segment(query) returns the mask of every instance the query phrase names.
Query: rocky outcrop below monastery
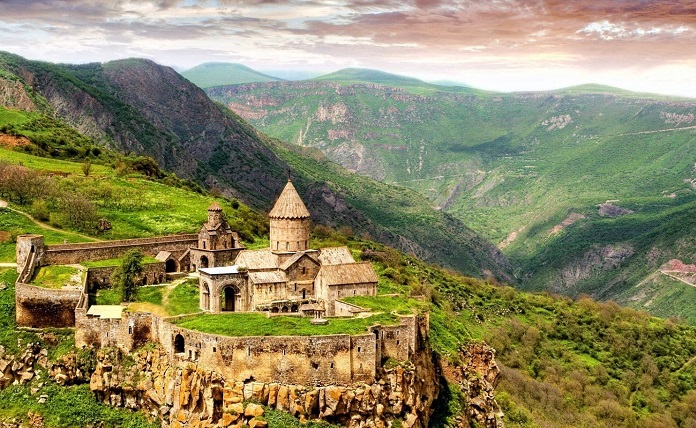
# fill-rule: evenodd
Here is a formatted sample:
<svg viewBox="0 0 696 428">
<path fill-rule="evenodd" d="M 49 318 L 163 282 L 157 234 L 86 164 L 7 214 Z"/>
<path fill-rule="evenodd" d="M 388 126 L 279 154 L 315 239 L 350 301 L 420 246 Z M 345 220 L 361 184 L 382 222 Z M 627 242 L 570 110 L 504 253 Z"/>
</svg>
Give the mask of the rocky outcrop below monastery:
<svg viewBox="0 0 696 428">
<path fill-rule="evenodd" d="M 493 394 L 499 371 L 493 349 L 484 344 L 472 344 L 460 353 L 461 364 L 434 364 L 431 352 L 422 352 L 410 362 L 384 368 L 376 382 L 351 386 L 307 386 L 257 382 L 251 379 L 246 382 L 229 382 L 217 372 L 201 369 L 191 362 L 185 366 L 173 365 L 168 355 L 160 349 L 143 350 L 130 354 L 113 349 L 73 352 L 64 355 L 56 362 L 50 362 L 46 348 L 30 343 L 19 355 L 0 355 L 0 389 L 15 383 L 26 384 L 37 376 L 37 369 L 44 368 L 49 379 L 63 385 L 89 382 L 90 388 L 101 402 L 142 412 L 162 421 L 162 427 L 178 428 L 201 427 L 267 427 L 264 406 L 290 414 L 301 420 L 320 419 L 342 426 L 358 428 L 395 426 L 398 420 L 403 427 L 427 427 L 433 411 L 433 402 L 440 392 L 440 376 L 457 385 L 464 395 L 463 415 L 452 416 L 453 426 L 462 427 L 477 426 L 491 428 L 500 428 L 502 414 Z"/>
<path fill-rule="evenodd" d="M 430 353 L 425 353 L 412 362 L 386 369 L 376 382 L 352 387 L 334 386 L 309 386 L 256 382 L 252 380 L 245 382 L 228 382 L 217 372 L 199 368 L 192 363 L 182 367 L 172 365 L 164 352 L 156 349 L 125 356 L 116 351 L 99 351 L 96 368 L 91 378 L 90 387 L 99 399 L 112 405 L 141 410 L 162 420 L 165 426 L 180 428 L 218 426 L 265 426 L 263 411 L 257 404 L 292 414 L 301 420 L 319 419 L 349 427 L 390 427 L 395 420 L 400 420 L 405 427 L 426 427 L 429 419 L 432 401 L 438 394 L 439 384 Z"/>
</svg>

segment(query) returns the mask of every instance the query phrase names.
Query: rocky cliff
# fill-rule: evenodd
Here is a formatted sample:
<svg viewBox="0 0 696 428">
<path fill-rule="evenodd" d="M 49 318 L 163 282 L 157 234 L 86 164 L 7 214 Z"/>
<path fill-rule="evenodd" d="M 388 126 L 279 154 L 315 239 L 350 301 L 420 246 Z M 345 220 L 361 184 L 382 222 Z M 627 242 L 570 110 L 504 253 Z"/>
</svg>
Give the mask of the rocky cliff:
<svg viewBox="0 0 696 428">
<path fill-rule="evenodd" d="M 50 379 L 61 385 L 89 382 L 90 388 L 99 400 L 111 405 L 144 412 L 162 421 L 163 426 L 175 428 L 226 426 L 266 427 L 264 406 L 293 415 L 301 421 L 320 419 L 343 426 L 358 428 L 369 427 L 392 427 L 397 420 L 405 427 L 427 427 L 433 411 L 432 406 L 440 392 L 440 375 L 457 385 L 463 393 L 462 415 L 453 415 L 453 426 L 468 427 L 473 423 L 490 428 L 502 427 L 500 408 L 495 401 L 493 394 L 499 370 L 496 363 L 494 350 L 483 344 L 473 344 L 461 352 L 462 365 L 435 365 L 431 351 L 420 353 L 413 361 L 384 369 L 375 383 L 349 387 L 331 386 L 310 386 L 255 382 L 229 382 L 217 372 L 201 369 L 191 363 L 182 368 L 172 364 L 168 355 L 159 349 L 143 350 L 129 355 L 114 349 L 99 350 L 94 358 L 90 351 L 71 352 L 52 363 L 48 358 L 48 351 L 35 344 L 28 344 L 20 356 L 0 354 L 0 390 L 14 383 L 26 384 L 37 376 L 37 369 L 45 370 Z"/>
</svg>

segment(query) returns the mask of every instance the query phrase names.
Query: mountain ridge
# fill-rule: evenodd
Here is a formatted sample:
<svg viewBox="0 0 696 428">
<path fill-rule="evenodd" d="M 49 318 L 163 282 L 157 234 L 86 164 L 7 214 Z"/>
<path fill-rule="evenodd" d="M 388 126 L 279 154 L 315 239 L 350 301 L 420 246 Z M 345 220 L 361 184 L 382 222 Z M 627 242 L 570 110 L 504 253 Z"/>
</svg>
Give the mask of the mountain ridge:
<svg viewBox="0 0 696 428">
<path fill-rule="evenodd" d="M 45 100 L 47 113 L 58 116 L 102 146 L 129 152 L 153 156 L 160 164 L 186 178 L 219 190 L 227 196 L 239 198 L 257 208 L 268 209 L 284 184 L 288 169 L 293 170 L 294 183 L 308 195 L 307 201 L 315 221 L 331 225 L 351 227 L 404 250 L 479 277 L 489 275 L 512 280 L 505 258 L 493 247 L 457 220 L 433 210 L 427 202 L 415 194 L 404 195 L 398 190 L 360 177 L 354 178 L 322 156 L 307 158 L 293 153 L 281 142 L 268 139 L 234 113 L 208 99 L 204 92 L 168 67 L 160 66 L 149 60 L 129 59 L 102 64 L 62 65 L 32 62 L 17 56 L 0 55 L 0 68 L 23 82 L 25 90 Z M 407 209 L 399 216 L 389 215 L 389 208 L 383 201 L 366 193 L 365 188 L 372 188 Z M 415 222 L 428 222 L 435 240 L 411 224 Z M 273 149 L 283 151 L 287 156 L 282 160 Z M 331 174 L 320 172 L 328 168 Z"/>
</svg>

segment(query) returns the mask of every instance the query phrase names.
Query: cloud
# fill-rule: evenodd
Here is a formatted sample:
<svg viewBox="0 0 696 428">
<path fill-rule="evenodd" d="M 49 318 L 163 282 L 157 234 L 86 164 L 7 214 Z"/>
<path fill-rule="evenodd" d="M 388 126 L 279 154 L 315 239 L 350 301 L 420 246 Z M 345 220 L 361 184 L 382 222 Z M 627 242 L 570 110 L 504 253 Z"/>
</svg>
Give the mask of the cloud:
<svg viewBox="0 0 696 428">
<path fill-rule="evenodd" d="M 398 73 L 407 64 L 408 73 L 458 72 L 521 70 L 550 70 L 574 75 L 583 72 L 594 78 L 597 72 L 611 74 L 638 68 L 662 70 L 671 66 L 690 67 L 696 52 L 696 0 L 489 0 L 164 0 L 34 0 L 0 0 L 0 46 L 22 54 L 30 52 L 39 59 L 83 62 L 108 59 L 126 55 L 142 55 L 164 63 L 191 67 L 204 58 L 246 62 L 250 65 L 269 68 L 298 63 L 379 67 Z"/>
</svg>

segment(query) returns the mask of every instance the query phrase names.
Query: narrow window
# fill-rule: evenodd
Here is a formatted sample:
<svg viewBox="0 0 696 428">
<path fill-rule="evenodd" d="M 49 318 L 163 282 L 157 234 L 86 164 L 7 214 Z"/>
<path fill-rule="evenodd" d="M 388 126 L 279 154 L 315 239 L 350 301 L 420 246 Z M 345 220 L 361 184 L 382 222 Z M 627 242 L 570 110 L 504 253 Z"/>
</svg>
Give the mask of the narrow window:
<svg viewBox="0 0 696 428">
<path fill-rule="evenodd" d="M 282 351 L 282 355 L 285 356 L 286 354 L 286 349 L 283 349 Z"/>
<path fill-rule="evenodd" d="M 131 326 L 129 326 L 128 330 L 128 334 L 132 335 L 132 331 L 133 327 Z"/>
<path fill-rule="evenodd" d="M 250 356 L 250 348 L 251 347 L 247 346 L 247 356 Z"/>
<path fill-rule="evenodd" d="M 294 291 L 297 291 L 297 283 L 295 283 L 294 286 Z"/>
<path fill-rule="evenodd" d="M 358 347 L 357 350 L 358 353 L 362 352 L 361 351 L 361 347 Z"/>
<path fill-rule="evenodd" d="M 286 242 L 286 250 L 289 250 L 289 242 Z"/>
<path fill-rule="evenodd" d="M 399 333 L 399 330 L 396 330 L 396 334 L 398 337 Z"/>
<path fill-rule="evenodd" d="M 400 342 L 398 339 L 396 342 L 397 347 L 398 345 L 399 347 Z"/>
<path fill-rule="evenodd" d="M 298 250 L 301 249 L 300 246 L 300 242 L 298 241 L 296 241 L 297 248 Z"/>
<path fill-rule="evenodd" d="M 206 249 L 206 243 L 207 242 L 203 241 L 203 249 Z"/>
<path fill-rule="evenodd" d="M 354 295 L 356 295 L 356 290 L 352 290 L 354 291 Z"/>
<path fill-rule="evenodd" d="M 214 353 L 216 353 L 216 348 L 217 347 L 213 346 L 212 351 Z"/>
<path fill-rule="evenodd" d="M 334 364 L 332 361 L 330 364 L 330 368 L 333 369 L 334 368 Z"/>
</svg>

